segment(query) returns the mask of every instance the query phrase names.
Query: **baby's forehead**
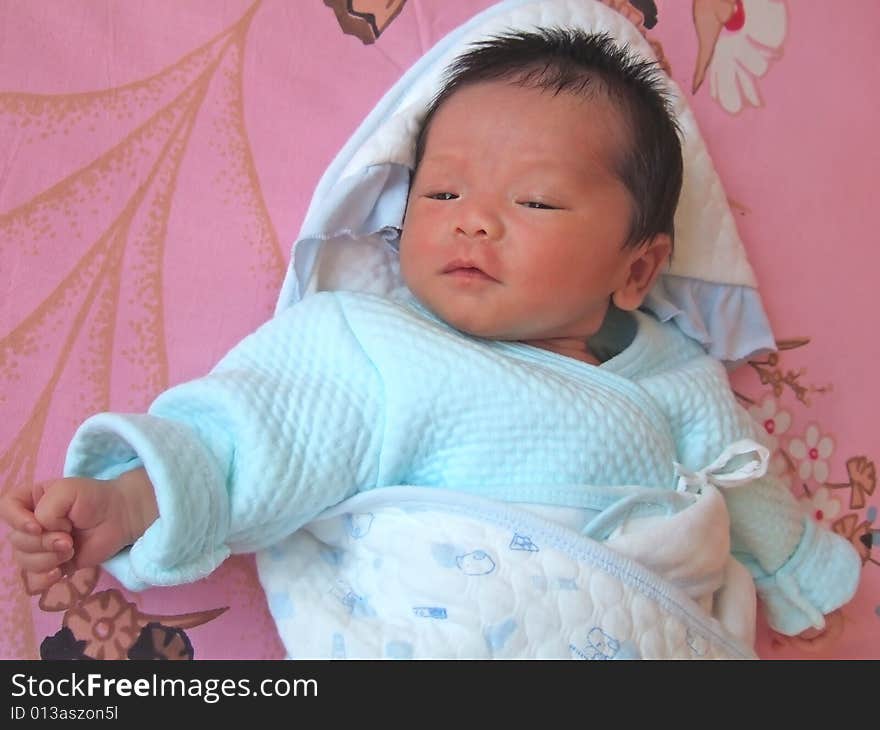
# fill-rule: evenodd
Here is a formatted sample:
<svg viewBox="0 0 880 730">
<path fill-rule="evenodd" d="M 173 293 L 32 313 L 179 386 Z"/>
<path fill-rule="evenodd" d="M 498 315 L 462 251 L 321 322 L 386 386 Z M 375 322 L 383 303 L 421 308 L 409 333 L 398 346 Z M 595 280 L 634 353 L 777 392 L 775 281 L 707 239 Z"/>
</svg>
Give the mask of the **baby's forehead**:
<svg viewBox="0 0 880 730">
<path fill-rule="evenodd" d="M 596 154 L 599 150 L 605 163 L 615 164 L 620 154 L 630 143 L 629 129 L 620 101 L 598 89 L 560 90 L 527 84 L 517 79 L 500 79 L 465 84 L 453 91 L 438 108 L 425 131 L 425 151 L 435 162 L 454 161 L 459 155 L 459 142 L 481 135 L 491 138 L 513 130 L 530 150 L 541 148 L 561 166 L 582 164 L 583 160 L 568 151 L 571 146 L 585 148 Z M 488 158 L 509 151 L 490 143 L 480 149 L 480 156 Z M 569 146 L 558 144 L 564 141 L 570 142 Z"/>
</svg>

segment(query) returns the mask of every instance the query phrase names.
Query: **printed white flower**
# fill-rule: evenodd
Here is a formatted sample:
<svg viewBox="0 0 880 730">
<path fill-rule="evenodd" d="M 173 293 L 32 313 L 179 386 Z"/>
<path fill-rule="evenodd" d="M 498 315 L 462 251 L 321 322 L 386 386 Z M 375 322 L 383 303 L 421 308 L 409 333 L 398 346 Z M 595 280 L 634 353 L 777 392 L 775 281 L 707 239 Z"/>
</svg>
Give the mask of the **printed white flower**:
<svg viewBox="0 0 880 730">
<path fill-rule="evenodd" d="M 765 445 L 773 452 L 777 449 L 779 436 L 787 431 L 791 424 L 792 418 L 788 411 L 779 409 L 777 399 L 769 394 L 760 404 L 749 408 L 749 413 L 753 420 L 757 422 L 763 430 L 762 439 Z"/>
<path fill-rule="evenodd" d="M 728 113 L 739 113 L 746 102 L 754 107 L 763 106 L 755 81 L 766 74 L 771 61 L 781 57 L 781 45 L 785 37 L 787 24 L 786 9 L 783 0 L 736 0 L 734 11 L 720 31 L 708 70 L 710 94 Z"/>
<path fill-rule="evenodd" d="M 790 454 L 800 462 L 798 473 L 801 480 L 807 480 L 813 477 L 816 482 L 823 483 L 827 481 L 829 471 L 827 461 L 834 449 L 834 442 L 830 436 L 822 436 L 817 425 L 811 424 L 806 431 L 804 440 L 796 438 L 791 440 L 788 449 Z"/>
<path fill-rule="evenodd" d="M 812 494 L 812 496 L 802 500 L 804 505 L 815 522 L 830 526 L 831 521 L 838 515 L 841 509 L 841 505 L 837 498 L 832 495 L 831 491 L 824 487 L 821 487 Z"/>
</svg>

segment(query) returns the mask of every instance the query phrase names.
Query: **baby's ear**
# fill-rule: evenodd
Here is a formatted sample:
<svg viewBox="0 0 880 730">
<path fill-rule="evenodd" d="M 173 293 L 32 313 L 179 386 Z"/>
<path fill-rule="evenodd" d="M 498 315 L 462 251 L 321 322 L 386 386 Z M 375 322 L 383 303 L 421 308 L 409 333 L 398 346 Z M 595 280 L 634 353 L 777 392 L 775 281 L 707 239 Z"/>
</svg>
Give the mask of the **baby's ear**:
<svg viewBox="0 0 880 730">
<path fill-rule="evenodd" d="M 672 244 L 670 236 L 666 234 L 658 234 L 648 242 L 625 253 L 629 257 L 627 279 L 623 286 L 612 292 L 612 300 L 615 306 L 620 309 L 630 311 L 637 309 L 643 301 L 657 277 L 662 273 L 668 263 L 672 248 Z"/>
</svg>

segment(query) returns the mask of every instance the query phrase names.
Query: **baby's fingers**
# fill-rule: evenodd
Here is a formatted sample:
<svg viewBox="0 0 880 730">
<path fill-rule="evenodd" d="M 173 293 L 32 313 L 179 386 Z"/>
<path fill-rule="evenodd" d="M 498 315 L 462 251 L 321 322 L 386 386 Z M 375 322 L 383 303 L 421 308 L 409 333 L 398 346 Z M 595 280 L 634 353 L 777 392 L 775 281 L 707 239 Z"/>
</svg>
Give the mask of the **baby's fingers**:
<svg viewBox="0 0 880 730">
<path fill-rule="evenodd" d="M 0 518 L 16 530 L 33 535 L 40 535 L 42 528 L 37 521 L 28 498 L 22 499 L 17 495 L 10 493 L 0 499 Z"/>
<path fill-rule="evenodd" d="M 17 563 L 23 570 L 33 573 L 47 573 L 57 568 L 60 572 L 62 564 L 72 557 L 72 549 L 63 555 L 53 551 L 32 553 L 28 552 L 18 551 L 14 551 L 14 557 Z"/>
<path fill-rule="evenodd" d="M 63 564 L 71 559 L 74 553 L 73 542 L 71 536 L 65 533 L 46 533 L 42 535 L 32 535 L 21 531 L 13 530 L 8 537 L 13 549 L 13 557 L 16 563 L 25 571 L 36 574 L 45 574 L 58 568 L 60 577 Z M 58 578 L 51 579 L 47 578 L 49 584 Z"/>
<path fill-rule="evenodd" d="M 34 510 L 34 515 L 38 523 L 48 531 L 72 531 L 72 523 L 68 516 L 71 509 L 80 496 L 84 480 L 70 479 L 56 480 L 45 490 Z"/>
<path fill-rule="evenodd" d="M 17 530 L 12 530 L 9 535 L 9 541 L 16 550 L 27 553 L 55 552 L 63 556 L 71 552 L 72 540 L 69 534 L 62 532 L 49 532 L 38 535 L 31 534 Z"/>
</svg>

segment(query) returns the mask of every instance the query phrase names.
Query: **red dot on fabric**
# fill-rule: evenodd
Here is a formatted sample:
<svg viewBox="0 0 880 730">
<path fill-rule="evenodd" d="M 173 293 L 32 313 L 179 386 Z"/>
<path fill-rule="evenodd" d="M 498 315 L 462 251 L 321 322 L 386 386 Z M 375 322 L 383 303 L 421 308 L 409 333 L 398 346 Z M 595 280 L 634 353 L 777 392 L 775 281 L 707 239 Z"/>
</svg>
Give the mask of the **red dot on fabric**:
<svg viewBox="0 0 880 730">
<path fill-rule="evenodd" d="M 815 447 L 810 449 L 809 454 L 810 459 L 814 460 L 818 459 L 819 453 L 818 455 L 818 451 Z"/>
<path fill-rule="evenodd" d="M 726 22 L 724 27 L 728 30 L 734 32 L 739 31 L 744 26 L 745 20 L 745 13 L 741 0 L 736 0 L 733 13 L 728 21 Z"/>
<path fill-rule="evenodd" d="M 816 521 L 820 521 L 824 518 L 824 514 L 822 510 L 816 510 L 815 515 Z"/>
<path fill-rule="evenodd" d="M 774 433 L 775 427 L 775 421 L 772 419 L 767 419 L 764 423 L 765 430 L 770 434 Z"/>
</svg>

